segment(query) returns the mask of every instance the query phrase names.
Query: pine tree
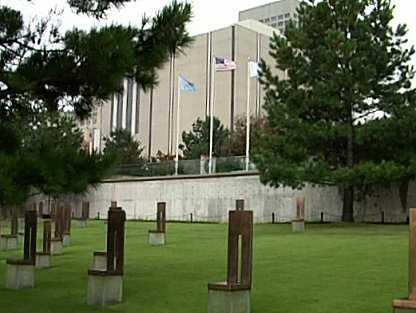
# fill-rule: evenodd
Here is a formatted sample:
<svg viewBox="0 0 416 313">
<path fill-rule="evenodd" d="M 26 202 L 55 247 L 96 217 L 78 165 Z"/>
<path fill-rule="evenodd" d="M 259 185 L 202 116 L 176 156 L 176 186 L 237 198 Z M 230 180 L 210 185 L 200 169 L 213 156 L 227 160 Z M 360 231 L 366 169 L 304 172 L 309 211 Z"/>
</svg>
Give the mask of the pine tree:
<svg viewBox="0 0 416 313">
<path fill-rule="evenodd" d="M 180 51 L 191 42 L 185 26 L 192 19 L 192 6 L 187 2 L 180 3 L 173 1 L 151 19 L 145 16 L 134 26 L 123 26 L 114 24 L 93 28 L 87 31 L 74 28 L 62 34 L 59 29 L 59 24 L 55 24 L 54 12 L 35 23 L 24 20 L 22 12 L 0 3 L 0 204 L 24 202 L 33 187 L 49 194 L 68 193 L 83 193 L 88 186 L 98 184 L 113 162 L 108 156 L 94 153 L 90 155 L 79 149 L 79 145 L 62 137 L 62 132 L 70 134 L 65 121 L 58 118 L 56 128 L 42 127 L 32 134 L 26 131 L 29 119 L 42 120 L 42 116 L 31 116 L 38 113 L 62 113 L 64 108 L 73 110 L 78 118 L 86 117 L 94 106 L 102 100 L 108 99 L 112 94 L 121 90 L 124 77 L 133 77 L 144 90 L 154 87 L 158 82 L 157 71 L 168 61 L 173 49 Z M 110 8 L 118 8 L 131 0 L 67 0 L 73 10 L 80 14 L 87 14 L 98 19 L 104 17 Z M 72 139 L 79 140 L 78 133 Z M 165 24 L 170 20 L 169 29 Z"/>
<path fill-rule="evenodd" d="M 208 115 L 205 121 L 198 118 L 192 125 L 192 131 L 182 133 L 182 139 L 183 143 L 179 147 L 182 151 L 185 159 L 199 159 L 201 155 L 209 156 L 210 132 L 210 118 Z M 225 127 L 217 117 L 213 117 L 213 156 L 219 157 L 224 155 L 225 148 L 229 141 L 230 134 L 229 130 Z"/>
<path fill-rule="evenodd" d="M 263 182 L 276 187 L 282 185 L 297 188 L 307 183 L 339 186 L 343 193 L 342 221 L 353 221 L 354 193 L 358 190 L 365 190 L 369 187 L 387 184 L 394 182 L 401 183 L 413 178 L 416 171 L 415 103 L 414 90 L 410 85 L 415 71 L 408 65 L 415 48 L 406 48 L 406 25 L 400 25 L 392 29 L 393 9 L 388 0 L 325 0 L 318 2 L 310 0 L 301 2 L 299 10 L 299 24 L 289 26 L 284 37 L 275 34 L 271 46 L 271 55 L 276 60 L 278 69 L 287 72 L 288 80 L 277 77 L 272 68 L 263 62 L 261 81 L 266 90 L 265 105 L 270 126 L 274 129 L 274 134 L 261 134 L 260 139 L 261 143 L 255 158 Z"/>
<path fill-rule="evenodd" d="M 145 157 L 141 155 L 144 149 L 139 141 L 135 140 L 127 129 L 118 128 L 111 132 L 109 138 L 104 138 L 105 141 L 104 154 L 114 154 L 117 160 L 117 163 L 123 165 L 143 165 L 146 161 Z"/>
<path fill-rule="evenodd" d="M 60 110 L 63 105 L 73 107 L 78 116 L 86 116 L 97 102 L 97 99 L 105 99 L 122 88 L 122 79 L 127 76 L 134 77 L 145 90 L 157 84 L 156 70 L 162 67 L 169 59 L 172 49 L 179 52 L 182 46 L 186 47 L 191 40 L 185 26 L 192 18 L 191 4 L 174 2 L 152 18 L 143 17 L 138 27 L 130 26 L 112 25 L 93 28 L 88 31 L 73 29 L 61 34 L 57 25 L 51 22 L 52 16 L 47 17 L 35 25 L 24 21 L 22 13 L 5 6 L 0 6 L 0 99 L 0 117 L 4 118 L 21 105 L 22 97 L 37 101 L 50 110 Z M 122 5 L 127 0 L 105 0 L 85 1 L 76 0 L 68 2 L 79 12 L 101 17 L 110 7 Z M 167 28 L 166 21 L 176 21 Z"/>
</svg>

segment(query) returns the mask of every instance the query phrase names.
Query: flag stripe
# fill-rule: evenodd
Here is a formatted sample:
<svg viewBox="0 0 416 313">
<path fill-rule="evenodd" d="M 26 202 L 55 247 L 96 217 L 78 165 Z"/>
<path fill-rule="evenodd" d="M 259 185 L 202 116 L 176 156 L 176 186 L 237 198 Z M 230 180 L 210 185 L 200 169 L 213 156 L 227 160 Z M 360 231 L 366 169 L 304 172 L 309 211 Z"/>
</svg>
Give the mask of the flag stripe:
<svg viewBox="0 0 416 313">
<path fill-rule="evenodd" d="M 218 71 L 231 71 L 236 69 L 237 65 L 235 61 L 228 60 L 224 58 L 220 57 L 215 57 L 215 62 L 216 62 L 215 66 L 215 70 Z"/>
</svg>

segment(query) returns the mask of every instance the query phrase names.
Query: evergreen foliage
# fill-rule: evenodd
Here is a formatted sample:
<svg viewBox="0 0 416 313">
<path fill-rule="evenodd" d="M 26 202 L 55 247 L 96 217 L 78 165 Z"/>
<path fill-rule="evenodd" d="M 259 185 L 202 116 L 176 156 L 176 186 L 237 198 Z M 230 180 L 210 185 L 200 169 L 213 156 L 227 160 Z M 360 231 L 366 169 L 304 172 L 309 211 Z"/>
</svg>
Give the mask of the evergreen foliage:
<svg viewBox="0 0 416 313">
<path fill-rule="evenodd" d="M 111 154 L 105 155 L 95 153 L 89 154 L 79 148 L 82 138 L 72 122 L 59 115 L 69 108 L 80 118 L 85 118 L 101 100 L 107 100 L 112 94 L 120 91 L 124 77 L 133 77 L 144 90 L 156 86 L 158 78 L 156 72 L 168 61 L 172 51 L 180 51 L 191 42 L 185 26 L 192 19 L 192 8 L 191 4 L 173 1 L 151 18 L 144 16 L 137 26 L 123 26 L 115 24 L 93 28 L 87 31 L 74 28 L 63 34 L 59 31 L 59 24 L 55 24 L 55 11 L 37 21 L 25 21 L 21 12 L 0 3 L 0 201 L 2 205 L 22 203 L 29 195 L 29 189 L 35 188 L 47 194 L 54 195 L 71 192 L 76 193 L 85 192 L 88 186 L 98 184 L 114 163 Z M 130 0 L 66 0 L 76 13 L 92 16 L 98 19 L 104 17 L 110 8 L 119 8 Z"/>
<path fill-rule="evenodd" d="M 179 147 L 182 151 L 185 159 L 199 159 L 201 155 L 209 156 L 210 125 L 210 118 L 208 115 L 204 121 L 199 118 L 192 124 L 192 131 L 182 133 L 182 139 L 183 143 Z M 229 140 L 230 132 L 221 122 L 217 117 L 213 117 L 213 150 L 212 152 L 213 156 L 219 157 L 223 155 L 223 151 L 227 148 Z"/>
<path fill-rule="evenodd" d="M 276 61 L 278 69 L 287 72 L 288 80 L 282 79 L 274 74 L 276 70 L 262 61 L 261 83 L 266 90 L 265 103 L 269 124 L 274 129 L 273 133 L 259 135 L 260 146 L 254 158 L 263 182 L 276 187 L 282 185 L 297 188 L 306 183 L 339 186 L 343 192 L 343 221 L 353 221 L 354 194 L 358 191 L 368 191 L 371 187 L 393 183 L 404 184 L 416 174 L 416 154 L 415 93 L 411 86 L 414 70 L 409 64 L 415 48 L 406 46 L 406 25 L 392 27 L 393 9 L 389 0 L 323 0 L 319 2 L 308 0 L 301 3 L 299 10 L 299 25 L 289 25 L 284 37 L 275 34 L 271 46 L 271 55 Z"/>
<path fill-rule="evenodd" d="M 108 138 L 104 138 L 105 142 L 105 146 L 103 151 L 105 155 L 106 154 L 114 155 L 117 159 L 117 163 L 123 165 L 133 164 L 142 165 L 146 162 L 146 159 L 141 155 L 144 149 L 141 145 L 139 141 L 137 141 L 131 136 L 130 131 L 126 129 L 118 128 L 110 133 L 110 135 Z"/>
<path fill-rule="evenodd" d="M 228 154 L 232 156 L 242 156 L 246 154 L 246 145 L 247 137 L 246 139 L 247 125 L 247 121 L 245 117 L 238 117 L 235 123 L 233 132 L 231 134 L 229 147 Z M 262 116 L 256 117 L 252 116 L 250 119 L 250 126 L 249 147 L 250 151 L 255 148 L 259 147 L 259 143 L 255 133 L 261 132 L 262 133 L 270 133 L 272 130 L 268 127 L 268 123 L 266 117 Z"/>
</svg>

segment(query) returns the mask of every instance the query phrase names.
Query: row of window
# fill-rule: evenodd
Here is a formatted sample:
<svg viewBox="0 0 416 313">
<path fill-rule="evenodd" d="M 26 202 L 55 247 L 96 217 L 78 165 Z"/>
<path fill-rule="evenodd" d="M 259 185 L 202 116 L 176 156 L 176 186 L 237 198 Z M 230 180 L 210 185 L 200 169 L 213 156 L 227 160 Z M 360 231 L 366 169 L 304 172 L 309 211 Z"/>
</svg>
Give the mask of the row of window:
<svg viewBox="0 0 416 313">
<path fill-rule="evenodd" d="M 270 26 L 276 28 L 278 27 L 279 28 L 283 28 L 283 26 L 287 26 L 289 24 L 289 20 L 288 20 L 284 22 L 272 23 L 271 22 Z"/>
<path fill-rule="evenodd" d="M 268 24 L 271 22 L 275 22 L 277 20 L 281 21 L 281 20 L 285 19 L 289 19 L 291 18 L 291 14 L 289 13 L 284 13 L 286 14 L 281 14 L 277 16 L 273 16 L 269 18 L 265 18 L 264 20 L 258 20 L 263 23 Z M 295 20 L 298 16 L 298 14 L 297 13 L 293 13 L 293 17 Z M 280 22 L 278 23 L 282 23 L 284 22 Z"/>
</svg>

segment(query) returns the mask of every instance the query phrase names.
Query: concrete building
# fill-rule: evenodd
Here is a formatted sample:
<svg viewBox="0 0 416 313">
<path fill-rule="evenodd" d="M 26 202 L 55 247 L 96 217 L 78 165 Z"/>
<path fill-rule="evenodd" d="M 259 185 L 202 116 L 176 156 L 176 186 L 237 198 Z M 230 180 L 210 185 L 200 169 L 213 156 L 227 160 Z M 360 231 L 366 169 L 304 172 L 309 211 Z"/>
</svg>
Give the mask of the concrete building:
<svg viewBox="0 0 416 313">
<path fill-rule="evenodd" d="M 297 0 L 281 0 L 259 6 L 242 11 L 239 12 L 239 21 L 242 21 L 250 19 L 256 20 L 269 26 L 277 29 L 283 33 L 287 24 L 292 20 L 295 22 L 298 20 L 298 15 L 296 10 L 299 6 L 300 2 Z"/>
<path fill-rule="evenodd" d="M 178 78 L 181 74 L 188 80 L 196 85 L 196 92 L 180 92 L 179 136 L 184 131 L 190 131 L 193 123 L 198 117 L 204 119 L 209 113 L 212 102 L 214 115 L 219 118 L 226 127 L 232 128 L 237 117 L 245 116 L 247 104 L 247 87 L 250 83 L 250 115 L 256 115 L 260 114 L 263 101 L 263 91 L 260 86 L 257 78 L 248 79 L 248 59 L 255 61 L 263 59 L 274 67 L 274 61 L 269 54 L 270 39 L 277 30 L 253 20 L 247 20 L 224 28 L 196 36 L 192 45 L 185 51 L 185 55 L 181 55 L 173 60 L 173 74 L 169 62 L 158 72 L 159 80 L 158 88 L 145 93 L 137 83 L 130 79 L 124 80 L 124 91 L 113 96 L 110 100 L 99 105 L 92 113 L 91 118 L 81 125 L 87 132 L 86 140 L 91 142 L 88 146 L 98 149 L 103 149 L 103 137 L 108 136 L 109 132 L 117 127 L 129 129 L 136 139 L 140 141 L 145 152 L 149 156 L 155 156 L 158 151 L 174 155 L 176 151 L 178 92 Z M 236 61 L 237 69 L 233 71 L 211 73 L 214 56 Z M 173 93 L 173 104 L 171 100 L 171 89 Z M 212 85 L 212 75 L 216 76 Z M 171 77 L 175 78 L 171 84 Z"/>
</svg>

